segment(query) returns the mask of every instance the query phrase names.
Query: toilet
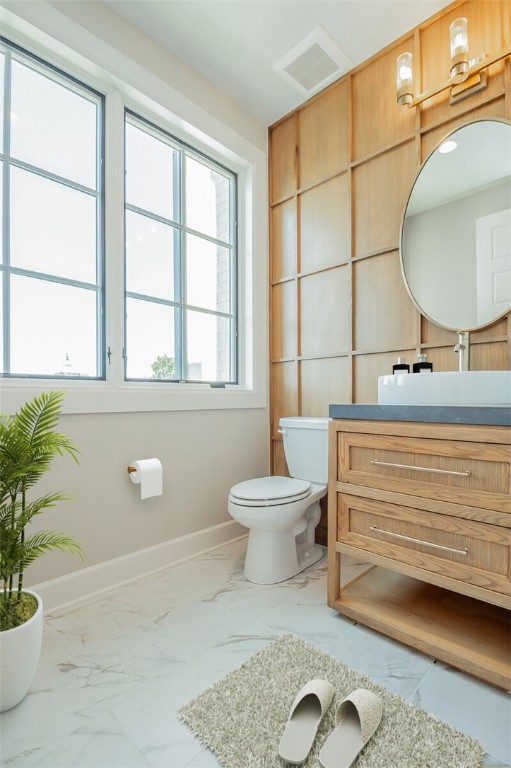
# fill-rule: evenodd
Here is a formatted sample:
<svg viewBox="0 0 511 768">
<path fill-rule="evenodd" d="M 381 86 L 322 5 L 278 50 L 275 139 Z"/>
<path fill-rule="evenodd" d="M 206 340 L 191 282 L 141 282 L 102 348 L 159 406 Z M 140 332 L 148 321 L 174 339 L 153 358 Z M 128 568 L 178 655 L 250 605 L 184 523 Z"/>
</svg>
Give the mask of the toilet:
<svg viewBox="0 0 511 768">
<path fill-rule="evenodd" d="M 246 580 L 259 584 L 273 584 L 289 579 L 322 558 L 324 552 L 315 542 L 315 529 L 320 519 L 320 509 L 319 500 L 327 493 L 328 465 L 328 418 L 298 417 L 287 417 L 279 420 L 287 463 L 291 477 L 275 476 L 252 479 L 239 483 L 231 489 L 228 499 L 228 511 L 233 518 L 249 530 L 244 572 Z"/>
</svg>

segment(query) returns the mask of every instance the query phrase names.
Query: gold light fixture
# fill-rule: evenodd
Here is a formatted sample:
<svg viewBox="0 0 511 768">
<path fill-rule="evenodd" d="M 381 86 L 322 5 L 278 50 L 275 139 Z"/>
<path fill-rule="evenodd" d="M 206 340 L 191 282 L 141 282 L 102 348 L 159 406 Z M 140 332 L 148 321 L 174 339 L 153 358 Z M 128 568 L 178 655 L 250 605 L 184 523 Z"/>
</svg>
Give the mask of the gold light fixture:
<svg viewBox="0 0 511 768">
<path fill-rule="evenodd" d="M 450 103 L 453 103 L 485 87 L 487 78 L 486 69 L 491 65 L 511 55 L 511 45 L 492 56 L 481 55 L 469 61 L 468 47 L 467 18 L 461 17 L 452 22 L 450 26 L 450 55 L 451 59 L 450 78 L 436 87 L 415 96 L 413 90 L 413 55 L 409 52 L 401 53 L 397 60 L 397 104 L 414 107 L 447 89 L 451 90 Z"/>
</svg>

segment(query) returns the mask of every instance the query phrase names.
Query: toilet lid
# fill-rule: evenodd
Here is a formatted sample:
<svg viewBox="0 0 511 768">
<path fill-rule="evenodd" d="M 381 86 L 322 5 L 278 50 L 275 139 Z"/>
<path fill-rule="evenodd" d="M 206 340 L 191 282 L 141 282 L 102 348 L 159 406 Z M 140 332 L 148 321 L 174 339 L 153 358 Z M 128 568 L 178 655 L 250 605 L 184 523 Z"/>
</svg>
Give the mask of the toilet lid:
<svg viewBox="0 0 511 768">
<path fill-rule="evenodd" d="M 231 490 L 230 497 L 249 502 L 272 502 L 275 504 L 286 502 L 296 501 L 310 494 L 310 482 L 294 478 L 279 476 L 269 476 L 271 477 L 257 478 L 242 482 L 234 486 Z"/>
</svg>

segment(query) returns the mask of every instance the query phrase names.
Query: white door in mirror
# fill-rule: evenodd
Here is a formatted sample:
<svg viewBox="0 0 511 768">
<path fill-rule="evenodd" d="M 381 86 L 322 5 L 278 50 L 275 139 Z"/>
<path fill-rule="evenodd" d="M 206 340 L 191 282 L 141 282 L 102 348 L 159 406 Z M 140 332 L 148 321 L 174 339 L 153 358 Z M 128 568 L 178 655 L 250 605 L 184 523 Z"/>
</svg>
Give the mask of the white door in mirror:
<svg viewBox="0 0 511 768">
<path fill-rule="evenodd" d="M 507 311 L 511 303 L 511 207 L 494 213 L 476 218 L 476 262 L 477 276 L 476 283 L 477 305 L 477 317 L 484 322 L 488 317 L 492 318 Z"/>
</svg>

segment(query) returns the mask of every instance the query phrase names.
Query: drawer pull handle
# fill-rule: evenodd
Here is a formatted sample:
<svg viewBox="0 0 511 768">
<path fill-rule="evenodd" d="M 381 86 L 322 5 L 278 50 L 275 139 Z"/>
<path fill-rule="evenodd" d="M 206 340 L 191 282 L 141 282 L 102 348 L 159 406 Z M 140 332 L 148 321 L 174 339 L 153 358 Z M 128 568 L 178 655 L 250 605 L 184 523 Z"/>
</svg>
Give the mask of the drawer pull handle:
<svg viewBox="0 0 511 768">
<path fill-rule="evenodd" d="M 369 527 L 371 531 L 410 542 L 453 553 L 466 556 L 470 553 L 467 547 L 462 550 L 437 544 L 408 536 L 385 530 L 375 525 Z"/>
<path fill-rule="evenodd" d="M 371 460 L 370 463 L 375 465 L 405 469 L 413 470 L 432 473 L 467 477 L 471 475 L 470 471 L 456 471 L 410 465 L 396 463 L 386 462 L 378 460 Z"/>
</svg>

